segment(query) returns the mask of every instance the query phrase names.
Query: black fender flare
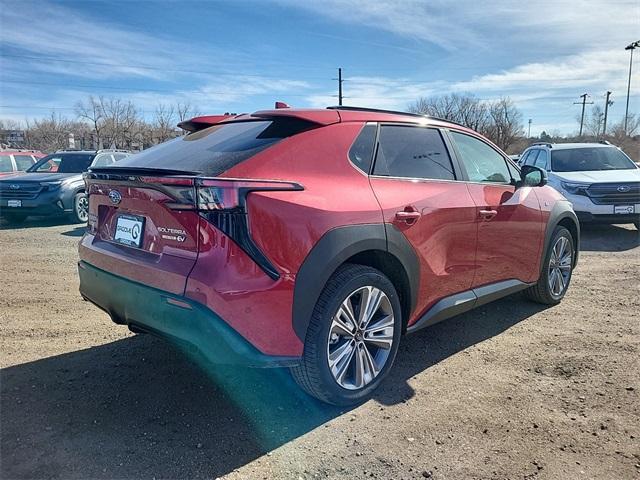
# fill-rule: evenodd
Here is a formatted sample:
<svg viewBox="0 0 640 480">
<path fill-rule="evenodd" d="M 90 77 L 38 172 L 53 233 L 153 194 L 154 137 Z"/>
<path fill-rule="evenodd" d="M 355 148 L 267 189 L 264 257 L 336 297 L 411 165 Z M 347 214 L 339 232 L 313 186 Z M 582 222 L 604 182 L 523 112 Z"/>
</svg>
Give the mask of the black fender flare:
<svg viewBox="0 0 640 480">
<path fill-rule="evenodd" d="M 297 336 L 304 342 L 308 326 L 317 301 L 329 278 L 346 260 L 359 253 L 371 250 L 377 250 L 387 252 L 395 257 L 403 266 L 408 277 L 410 288 L 409 296 L 411 310 L 415 308 L 419 287 L 419 263 L 415 251 L 404 235 L 393 226 L 380 223 L 378 224 L 362 224 L 337 227 L 325 233 L 310 251 L 300 267 L 296 276 L 292 314 L 292 325 Z"/>
<path fill-rule="evenodd" d="M 577 234 L 574 239 L 575 244 L 574 267 L 577 265 L 580 248 L 580 224 L 571 204 L 568 200 L 560 200 L 556 202 L 551 211 L 548 219 L 544 237 L 543 249 L 541 258 L 540 273 L 542 275 L 544 268 L 544 262 L 548 249 L 550 246 L 551 238 L 555 229 L 560 223 L 562 221 L 567 218 L 574 224 Z"/>
</svg>

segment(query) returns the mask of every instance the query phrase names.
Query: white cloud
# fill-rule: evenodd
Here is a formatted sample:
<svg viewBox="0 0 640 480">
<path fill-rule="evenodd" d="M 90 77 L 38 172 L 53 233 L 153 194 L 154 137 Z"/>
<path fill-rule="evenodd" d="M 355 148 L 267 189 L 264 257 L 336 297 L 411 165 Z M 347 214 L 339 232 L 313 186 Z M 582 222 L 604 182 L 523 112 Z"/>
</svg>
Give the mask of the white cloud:
<svg viewBox="0 0 640 480">
<path fill-rule="evenodd" d="M 191 52 L 199 52 L 199 46 L 164 37 L 161 33 L 151 35 L 102 19 L 96 19 L 80 14 L 76 11 L 56 4 L 20 2 L 5 5 L 1 12 L 0 44 L 3 48 L 2 68 L 5 74 L 10 73 L 19 74 L 25 71 L 25 66 L 30 69 L 54 75 L 72 75 L 78 77 L 110 79 L 120 77 L 131 78 L 166 79 L 175 75 L 175 59 L 180 58 L 181 64 L 191 65 L 202 70 L 206 65 L 206 59 Z M 228 54 L 207 45 L 207 53 L 219 60 L 229 59 Z M 234 52 L 234 62 L 243 61 L 244 57 Z"/>
<path fill-rule="evenodd" d="M 300 8 L 340 23 L 386 31 L 401 37 L 432 43 L 448 50 L 472 50 L 510 47 L 519 44 L 534 49 L 549 46 L 562 49 L 566 52 L 576 49 L 607 46 L 621 46 L 633 36 L 640 22 L 640 3 L 634 0 L 605 0 L 543 1 L 514 2 L 510 0 L 491 1 L 459 0 L 454 3 L 443 0 L 311 0 L 307 1 L 291 0 L 276 0 L 281 4 L 294 8 Z"/>
</svg>

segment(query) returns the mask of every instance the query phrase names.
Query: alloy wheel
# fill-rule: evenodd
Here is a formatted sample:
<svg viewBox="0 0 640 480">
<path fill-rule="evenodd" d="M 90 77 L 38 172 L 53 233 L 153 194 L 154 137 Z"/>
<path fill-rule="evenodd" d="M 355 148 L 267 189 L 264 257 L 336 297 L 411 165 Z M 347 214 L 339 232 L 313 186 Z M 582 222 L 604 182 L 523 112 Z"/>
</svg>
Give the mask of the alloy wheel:
<svg viewBox="0 0 640 480">
<path fill-rule="evenodd" d="M 336 382 L 342 387 L 349 390 L 355 390 L 363 388 L 376 378 L 386 364 L 390 354 L 394 336 L 394 315 L 390 300 L 381 289 L 371 286 L 365 286 L 354 291 L 344 300 L 333 318 L 328 337 L 327 356 L 330 370 Z"/>
<path fill-rule="evenodd" d="M 572 249 L 569 240 L 564 236 L 560 236 L 555 243 L 552 249 L 549 263 L 548 276 L 549 287 L 551 294 L 557 297 L 563 294 L 567 287 L 570 278 L 572 266 Z"/>
<path fill-rule="evenodd" d="M 76 212 L 78 219 L 84 222 L 88 221 L 88 211 L 89 207 L 88 200 L 86 196 L 82 195 L 77 198 L 76 203 Z"/>
</svg>

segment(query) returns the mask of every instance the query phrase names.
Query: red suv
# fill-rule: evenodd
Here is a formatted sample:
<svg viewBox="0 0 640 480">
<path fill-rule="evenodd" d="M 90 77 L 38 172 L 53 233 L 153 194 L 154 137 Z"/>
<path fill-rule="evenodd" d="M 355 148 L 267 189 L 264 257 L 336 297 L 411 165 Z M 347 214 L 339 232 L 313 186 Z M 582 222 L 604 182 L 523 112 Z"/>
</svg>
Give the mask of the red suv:
<svg viewBox="0 0 640 480">
<path fill-rule="evenodd" d="M 213 362 L 288 367 L 301 387 L 322 401 L 345 405 L 367 399 L 391 369 L 401 336 L 522 289 L 535 301 L 550 304 L 560 303 L 568 287 L 579 251 L 579 225 L 570 203 L 546 184 L 545 171 L 533 166 L 517 167 L 503 152 L 472 130 L 442 120 L 404 113 L 340 107 L 321 110 L 283 108 L 236 116 L 198 117 L 180 125 L 191 132 L 104 168 L 92 168 L 85 176 L 89 198 L 89 227 L 78 248 L 81 295 L 107 312 L 116 323 L 128 325 L 132 331 L 158 334 Z"/>
</svg>

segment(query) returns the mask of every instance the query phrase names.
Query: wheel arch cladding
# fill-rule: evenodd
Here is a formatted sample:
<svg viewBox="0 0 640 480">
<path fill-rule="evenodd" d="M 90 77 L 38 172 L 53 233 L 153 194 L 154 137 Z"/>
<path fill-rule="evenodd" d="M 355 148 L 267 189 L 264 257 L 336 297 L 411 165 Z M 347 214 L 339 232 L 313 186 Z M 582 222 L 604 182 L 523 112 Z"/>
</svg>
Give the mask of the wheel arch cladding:
<svg viewBox="0 0 640 480">
<path fill-rule="evenodd" d="M 557 226 L 562 226 L 568 229 L 573 238 L 574 249 L 575 253 L 574 258 L 574 268 L 577 264 L 580 247 L 580 224 L 570 202 L 566 201 L 557 201 L 550 213 L 547 224 L 544 241 L 544 247 L 542 259 L 546 258 L 546 256 L 552 237 L 554 231 Z M 541 267 L 540 269 L 541 275 L 544 268 L 544 262 L 541 262 Z"/>
<path fill-rule="evenodd" d="M 401 303 L 405 325 L 416 303 L 419 289 L 419 269 L 418 260 L 414 250 L 402 233 L 393 227 L 381 223 L 354 225 L 334 228 L 323 235 L 304 260 L 297 274 L 294 291 L 292 322 L 294 331 L 299 338 L 304 341 L 311 316 L 320 295 L 330 277 L 344 263 L 358 263 L 368 265 L 381 270 L 395 286 Z"/>
</svg>

